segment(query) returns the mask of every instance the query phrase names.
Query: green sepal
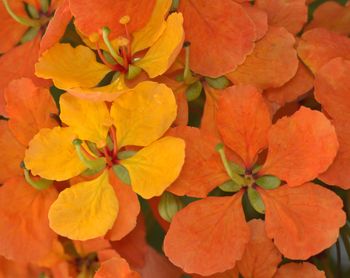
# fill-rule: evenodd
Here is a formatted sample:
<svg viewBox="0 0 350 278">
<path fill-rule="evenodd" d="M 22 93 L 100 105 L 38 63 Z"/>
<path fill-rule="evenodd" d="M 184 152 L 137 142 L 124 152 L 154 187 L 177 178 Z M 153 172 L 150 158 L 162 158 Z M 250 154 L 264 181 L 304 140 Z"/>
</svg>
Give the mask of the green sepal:
<svg viewBox="0 0 350 278">
<path fill-rule="evenodd" d="M 28 169 L 26 169 L 24 162 L 21 162 L 20 167 L 23 168 L 24 172 L 24 176 L 27 183 L 33 187 L 38 190 L 44 190 L 50 187 L 53 183 L 53 181 L 42 178 L 37 179 L 33 180 Z"/>
<path fill-rule="evenodd" d="M 223 89 L 227 88 L 230 84 L 230 81 L 224 76 L 220 76 L 222 77 L 214 78 L 206 77 L 205 79 L 208 84 L 213 88 L 218 89 Z"/>
<path fill-rule="evenodd" d="M 230 169 L 231 167 L 232 171 L 240 175 L 244 175 L 245 173 L 245 169 L 241 166 L 231 161 L 229 161 Z"/>
<path fill-rule="evenodd" d="M 177 11 L 179 4 L 179 0 L 172 0 L 172 4 L 170 10 L 170 12 L 174 12 Z"/>
<path fill-rule="evenodd" d="M 122 165 L 121 164 L 117 164 L 118 165 L 114 165 L 112 168 L 113 171 L 120 180 L 124 183 L 128 185 L 132 184 L 131 183 L 131 181 L 128 170 Z"/>
<path fill-rule="evenodd" d="M 81 145 L 82 145 L 82 140 L 78 139 L 74 139 L 73 142 L 72 142 L 75 148 L 77 154 L 81 162 L 89 169 L 94 170 L 98 172 L 103 169 L 106 165 L 106 163 L 105 158 L 100 157 L 93 160 L 91 160 L 84 155 L 86 154 L 83 153 Z"/>
<path fill-rule="evenodd" d="M 201 93 L 202 89 L 202 85 L 200 81 L 199 80 L 194 83 L 188 86 L 186 92 L 186 97 L 188 101 L 193 101 L 199 97 Z"/>
<path fill-rule="evenodd" d="M 106 141 L 108 149 L 111 151 L 114 149 L 114 143 L 111 137 L 109 136 L 107 136 Z"/>
<path fill-rule="evenodd" d="M 248 187 L 247 194 L 248 192 L 248 198 L 250 202 L 250 203 L 255 210 L 260 213 L 263 214 L 265 213 L 265 206 L 261 197 L 258 191 L 251 187 Z"/>
<path fill-rule="evenodd" d="M 184 207 L 184 205 L 180 199 L 180 198 L 174 195 L 169 192 L 164 192 L 162 196 L 158 205 L 158 211 L 161 217 L 168 222 L 171 222 L 172 219 L 176 213 Z"/>
<path fill-rule="evenodd" d="M 117 154 L 117 158 L 121 160 L 127 159 L 133 156 L 138 152 L 134 151 L 128 150 L 126 151 L 122 151 Z"/>
<path fill-rule="evenodd" d="M 263 165 L 256 164 L 253 166 L 252 173 L 252 174 L 256 174 L 257 173 L 261 170 L 262 166 Z"/>
<path fill-rule="evenodd" d="M 233 181 L 231 180 L 229 180 L 225 182 L 219 186 L 220 189 L 225 192 L 238 192 L 242 187 L 243 186 L 239 185 Z"/>
<path fill-rule="evenodd" d="M 259 178 L 255 181 L 256 184 L 263 188 L 268 190 L 273 189 L 275 189 L 279 187 L 281 183 L 281 180 L 277 177 L 270 175 L 266 175 Z"/>
<path fill-rule="evenodd" d="M 40 1 L 41 9 L 45 14 L 47 11 L 48 11 L 50 3 L 50 0 L 38 0 Z"/>
<path fill-rule="evenodd" d="M 103 55 L 106 61 L 112 65 L 115 65 L 116 63 L 114 59 L 109 52 L 108 52 L 104 50 L 102 50 Z"/>
<path fill-rule="evenodd" d="M 176 76 L 175 79 L 177 82 L 184 82 L 184 78 L 183 74 L 180 74 Z"/>
<path fill-rule="evenodd" d="M 23 44 L 34 39 L 34 38 L 38 33 L 40 29 L 39 27 L 33 27 L 29 28 L 27 32 L 23 35 L 20 41 L 21 44 Z"/>
<path fill-rule="evenodd" d="M 28 12 L 31 18 L 36 19 L 38 19 L 40 16 L 38 11 L 33 5 L 29 4 L 27 6 Z"/>
<path fill-rule="evenodd" d="M 128 71 L 126 75 L 126 79 L 131 80 L 138 76 L 141 72 L 142 70 L 141 68 L 134 65 L 130 64 L 128 68 Z"/>
</svg>

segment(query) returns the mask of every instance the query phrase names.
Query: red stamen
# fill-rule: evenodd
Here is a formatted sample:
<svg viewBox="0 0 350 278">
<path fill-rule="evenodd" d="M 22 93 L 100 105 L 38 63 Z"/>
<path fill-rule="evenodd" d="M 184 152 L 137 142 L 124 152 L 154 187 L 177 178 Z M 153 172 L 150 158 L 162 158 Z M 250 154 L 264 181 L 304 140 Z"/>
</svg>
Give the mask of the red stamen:
<svg viewBox="0 0 350 278">
<path fill-rule="evenodd" d="M 96 47 L 97 49 L 98 55 L 103 63 L 110 68 L 110 69 L 115 70 L 115 66 L 109 63 L 105 58 L 99 46 L 98 40 L 96 43 Z"/>
<path fill-rule="evenodd" d="M 112 139 L 113 143 L 113 159 L 117 157 L 118 146 L 117 145 L 116 131 L 113 125 L 110 129 L 110 135 Z"/>
<path fill-rule="evenodd" d="M 126 50 L 127 52 L 126 47 L 122 47 L 121 50 L 124 64 L 124 68 L 127 69 L 128 69 L 128 64 L 129 64 L 127 55 Z"/>
<path fill-rule="evenodd" d="M 89 159 L 94 160 L 97 158 L 91 154 L 82 146 L 82 149 L 84 153 Z"/>
<path fill-rule="evenodd" d="M 110 154 L 108 149 L 109 148 L 105 147 L 103 148 L 103 152 L 107 162 L 107 164 L 109 167 L 113 166 L 113 164 L 110 158 Z"/>
</svg>

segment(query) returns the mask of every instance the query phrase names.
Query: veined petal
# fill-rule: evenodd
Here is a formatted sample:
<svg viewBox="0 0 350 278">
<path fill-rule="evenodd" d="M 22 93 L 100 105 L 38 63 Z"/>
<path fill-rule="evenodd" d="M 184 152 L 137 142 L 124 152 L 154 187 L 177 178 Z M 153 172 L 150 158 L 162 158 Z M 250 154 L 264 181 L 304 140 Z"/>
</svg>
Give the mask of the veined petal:
<svg viewBox="0 0 350 278">
<path fill-rule="evenodd" d="M 165 19 L 166 16 L 169 11 L 172 1 L 170 0 L 156 0 L 155 6 L 153 10 L 152 15 L 150 19 L 147 23 L 142 29 L 137 31 L 132 34 L 133 38 L 131 47 L 132 49 L 132 54 L 137 52 L 145 49 L 153 45 L 158 39 L 165 30 L 167 25 Z"/>
<path fill-rule="evenodd" d="M 216 118 L 219 131 L 225 144 L 242 158 L 247 167 L 251 167 L 257 158 L 258 153 L 262 150 L 267 147 L 267 140 L 268 132 L 272 124 L 271 117 L 268 107 L 259 91 L 254 87 L 249 85 L 247 86 L 236 86 L 230 87 L 224 90 L 219 100 Z"/>
<path fill-rule="evenodd" d="M 169 230 L 165 238 L 164 245 L 164 252 L 169 258 L 171 262 L 180 267 L 187 273 L 195 273 L 206 276 L 231 269 L 235 266 L 236 261 L 242 258 L 247 243 L 248 243 L 250 235 L 249 227 L 245 221 L 244 213 L 241 202 L 243 193 L 239 192 L 233 196 L 227 197 L 211 197 L 198 201 L 192 203 L 177 213 L 172 220 Z"/>
<path fill-rule="evenodd" d="M 279 250 L 285 257 L 292 259 L 298 259 L 305 260 L 329 247 L 336 242 L 339 234 L 339 229 L 345 224 L 346 216 L 342 208 L 343 204 L 341 199 L 333 192 L 321 186 L 311 183 L 307 183 L 297 187 L 291 187 L 285 185 L 273 190 L 266 190 L 258 189 L 266 208 L 265 219 L 267 236 L 272 239 Z"/>
<path fill-rule="evenodd" d="M 166 27 L 164 31 L 157 41 L 152 45 L 143 58 L 134 63 L 135 65 L 140 67 L 147 72 L 150 78 L 154 78 L 162 74 L 167 71 L 172 64 L 182 48 L 184 39 L 183 18 L 181 13 L 172 13 L 168 18 L 166 22 Z"/>
<path fill-rule="evenodd" d="M 57 108 L 51 95 L 48 89 L 36 87 L 32 80 L 28 78 L 22 78 L 10 82 L 9 86 L 5 89 L 6 111 L 10 120 L 8 121 L 9 127 L 19 142 L 26 146 L 29 142 L 40 129 L 45 127 L 50 128 L 56 126 L 57 122 L 51 117 L 50 113 L 57 113 Z"/>
<path fill-rule="evenodd" d="M 49 216 L 50 226 L 56 233 L 74 240 L 85 240 L 94 238 L 104 236 L 113 225 L 118 213 L 119 205 L 113 189 L 108 180 L 108 172 L 106 171 L 97 178 L 93 180 L 76 184 L 66 189 L 60 193 L 57 199 L 52 205 L 49 211 L 48 218 Z"/>
<path fill-rule="evenodd" d="M 324 272 L 319 270 L 312 264 L 308 262 L 304 262 L 302 263 L 288 263 L 281 266 L 273 278 L 293 278 L 298 277 L 317 278 L 326 278 L 326 276 Z"/>
<path fill-rule="evenodd" d="M 28 149 L 26 151 L 24 161 L 27 168 L 30 169 L 33 175 L 38 175 L 44 178 L 59 181 L 66 180 L 78 175 L 86 168 L 79 159 L 72 142 L 77 137 L 70 128 L 66 128 L 56 127 L 52 129 L 45 128 L 40 130 L 38 134 L 30 141 Z"/>
<path fill-rule="evenodd" d="M 185 150 L 185 144 L 183 140 L 175 137 L 168 136 L 163 138 L 162 138 L 137 152 L 137 154 L 130 158 L 125 160 L 122 160 L 121 163 L 129 172 L 132 187 L 135 192 L 144 198 L 150 198 L 161 195 L 164 191 L 178 176 L 184 162 Z"/>
<path fill-rule="evenodd" d="M 147 81 L 141 83 L 131 90 L 123 94 L 114 101 L 111 110 L 111 116 L 116 130 L 118 146 L 120 148 L 127 145 L 146 146 L 162 136 L 170 126 L 175 119 L 177 110 L 175 98 L 173 93 L 170 88 L 169 88 L 163 84 Z"/>
<path fill-rule="evenodd" d="M 108 131 L 112 123 L 107 106 L 104 102 L 95 102 L 75 97 L 69 94 L 63 94 L 60 98 L 60 106 L 61 110 L 60 117 L 63 122 L 69 126 L 79 139 L 94 142 L 98 147 L 102 147 L 106 145 L 106 142 Z"/>
<path fill-rule="evenodd" d="M 339 145 L 334 127 L 323 113 L 302 107 L 290 117 L 284 117 L 276 122 L 270 130 L 268 138 L 269 144 L 268 154 L 262 170 L 258 172 L 262 175 L 270 174 L 276 176 L 282 180 L 286 181 L 289 186 L 298 186 L 315 178 L 329 167 L 333 161 L 337 153 Z"/>
<path fill-rule="evenodd" d="M 62 44 L 58 43 L 43 53 L 37 64 L 35 66 L 35 72 L 37 76 L 47 79 L 52 79 L 56 87 L 65 90 L 77 87 L 85 87 L 87 88 L 96 86 L 110 70 L 108 67 L 103 64 L 97 62 L 94 52 L 87 47 L 81 45 L 74 48 L 69 44 Z"/>
</svg>

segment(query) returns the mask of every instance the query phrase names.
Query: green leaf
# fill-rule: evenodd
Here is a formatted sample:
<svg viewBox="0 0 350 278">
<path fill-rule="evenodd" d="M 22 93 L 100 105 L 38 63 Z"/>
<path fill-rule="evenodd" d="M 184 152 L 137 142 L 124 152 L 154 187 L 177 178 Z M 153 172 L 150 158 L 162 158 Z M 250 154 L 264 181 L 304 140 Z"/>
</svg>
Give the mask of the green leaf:
<svg viewBox="0 0 350 278">
<path fill-rule="evenodd" d="M 213 88 L 218 89 L 222 89 L 226 88 L 230 85 L 230 81 L 224 76 L 220 76 L 222 77 L 214 78 L 206 77 L 205 79 L 209 85 L 210 86 Z"/>
<path fill-rule="evenodd" d="M 238 192 L 241 188 L 243 186 L 238 185 L 238 184 L 231 180 L 227 181 L 220 185 L 219 187 L 222 191 L 227 192 Z"/>
<path fill-rule="evenodd" d="M 186 96 L 188 101 L 192 101 L 196 99 L 200 96 L 202 89 L 202 85 L 200 81 L 196 81 L 196 82 L 188 86 L 187 90 L 186 91 Z"/>
</svg>

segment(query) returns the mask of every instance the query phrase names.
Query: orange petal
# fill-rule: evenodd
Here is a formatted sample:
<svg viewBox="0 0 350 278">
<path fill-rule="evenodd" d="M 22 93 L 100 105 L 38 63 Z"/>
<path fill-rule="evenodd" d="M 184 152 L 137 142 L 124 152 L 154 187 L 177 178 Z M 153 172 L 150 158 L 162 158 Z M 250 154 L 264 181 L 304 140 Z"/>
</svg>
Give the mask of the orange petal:
<svg viewBox="0 0 350 278">
<path fill-rule="evenodd" d="M 256 34 L 256 40 L 260 39 L 265 35 L 268 30 L 268 20 L 267 13 L 264 11 L 254 6 L 253 7 L 250 3 L 246 3 L 248 4 L 243 5 L 245 11 L 254 23 L 255 24 Z"/>
<path fill-rule="evenodd" d="M 186 37 L 185 39 L 191 43 L 190 50 L 190 68 L 201 75 L 213 77 L 218 77 L 234 70 L 238 65 L 242 63 L 247 55 L 252 52 L 256 35 L 254 24 L 242 7 L 242 6 L 230 0 L 213 1 L 199 0 L 189 0 L 185 1 L 180 1 L 179 11 L 183 13 L 184 19 L 184 26 Z"/>
<path fill-rule="evenodd" d="M 148 245 L 146 241 L 146 230 L 145 223 L 144 219 L 140 213 L 138 218 L 136 227 L 129 234 L 119 241 L 115 241 L 111 242 L 113 248 L 124 258 L 125 258 L 133 269 L 142 268 L 145 263 L 145 257 L 148 249 Z"/>
<path fill-rule="evenodd" d="M 251 232 L 251 239 L 247 245 L 246 250 L 241 260 L 237 262 L 237 266 L 239 271 L 243 277 L 248 278 L 259 278 L 272 277 L 277 270 L 278 264 L 282 261 L 282 257 L 280 253 L 275 246 L 271 239 L 268 238 L 265 231 L 265 224 L 263 220 L 254 219 L 248 222 Z"/>
<path fill-rule="evenodd" d="M 345 189 L 350 189 L 350 177 L 348 174 L 350 170 L 349 160 L 350 158 L 350 126 L 349 122 L 350 112 L 350 103 L 349 98 L 350 84 L 349 80 L 350 68 L 350 61 L 339 58 L 335 58 L 320 69 L 316 75 L 315 80 L 315 98 L 321 103 L 323 108 L 332 119 L 336 130 L 340 147 L 335 160 L 328 170 L 319 177 L 328 184 L 339 186 Z"/>
<path fill-rule="evenodd" d="M 140 206 L 137 195 L 131 188 L 131 187 L 121 182 L 111 170 L 109 174 L 109 179 L 112 186 L 116 194 L 119 204 L 119 210 L 118 215 L 114 224 L 112 228 L 108 233 L 106 237 L 110 240 L 120 240 L 134 229 L 137 221 L 137 217 L 140 211 Z"/>
<path fill-rule="evenodd" d="M 40 44 L 40 55 L 46 50 L 58 43 L 61 38 L 64 34 L 66 28 L 72 17 L 69 6 L 69 0 L 63 0 L 58 7 L 50 21 L 42 38 Z"/>
<path fill-rule="evenodd" d="M 125 26 L 118 21 L 124 16 L 129 16 L 131 20 L 127 24 L 128 32 L 131 33 L 142 28 L 147 23 L 151 16 L 155 4 L 155 0 L 120 0 L 116 1 L 112 0 L 91 0 L 87 1 L 83 0 L 70 0 L 69 2 L 71 11 L 75 19 L 75 24 L 80 31 L 86 35 L 90 35 L 98 32 L 104 27 L 108 27 L 111 31 L 110 38 L 115 38 L 118 36 L 126 36 L 125 31 Z M 95 11 L 99 11 L 98 15 Z"/>
<path fill-rule="evenodd" d="M 307 20 L 307 7 L 305 4 L 305 0 L 257 0 L 255 2 L 255 6 L 265 11 L 268 15 L 268 21 L 269 25 L 275 26 L 282 27 L 286 28 L 290 33 L 295 34 L 300 31 Z"/>
<path fill-rule="evenodd" d="M 74 240 L 73 243 L 76 250 L 81 257 L 83 257 L 93 252 L 99 252 L 99 251 L 111 248 L 111 245 L 109 241 L 101 237 L 97 238 L 83 241 Z"/>
<path fill-rule="evenodd" d="M 313 18 L 311 22 L 306 26 L 306 30 L 319 27 L 324 28 L 342 35 L 350 35 L 350 5 L 344 6 L 336 2 L 330 1 L 323 3 L 317 8 L 313 14 Z"/>
<path fill-rule="evenodd" d="M 0 26 L 0 53 L 5 53 L 17 44 L 20 40 L 26 31 L 28 27 L 21 24 L 15 21 L 8 13 L 2 3 L 0 6 L 0 19 L 1 17 Z M 8 1 L 10 4 L 10 6 L 14 13 L 19 16 L 25 17 L 26 13 L 25 8 L 22 1 Z"/>
<path fill-rule="evenodd" d="M 9 259 L 26 262 L 40 260 L 51 251 L 52 245 L 56 235 L 49 227 L 48 218 L 48 209 L 58 196 L 57 191 L 52 187 L 48 189 L 40 191 L 35 189 L 26 183 L 22 177 L 15 177 L 7 181 L 0 189 L 0 253 Z"/>
<path fill-rule="evenodd" d="M 274 190 L 266 190 L 258 189 L 266 208 L 265 218 L 266 226 L 266 230 L 268 237 L 274 239 L 274 243 L 282 254 L 288 258 L 305 260 L 329 247 L 336 242 L 339 233 L 339 229 L 345 224 L 346 218 L 344 211 L 342 209 L 343 204 L 341 199 L 333 192 L 321 186 L 311 183 L 307 183 L 297 187 L 282 186 Z"/>
<path fill-rule="evenodd" d="M 48 81 L 44 81 L 38 78 L 34 74 L 34 65 L 37 61 L 38 57 L 40 38 L 38 35 L 36 38 L 31 41 L 19 46 L 12 49 L 2 56 L 0 58 L 0 73 L 1 71 L 0 80 L 0 115 L 6 115 L 5 110 L 4 92 L 3 91 L 10 81 L 20 78 L 25 77 L 31 78 L 37 85 L 43 85 L 48 84 Z"/>
<path fill-rule="evenodd" d="M 200 127 L 200 129 L 207 133 L 211 134 L 219 139 L 220 137 L 216 122 L 216 114 L 218 102 L 218 100 L 220 97 L 222 90 L 217 90 L 205 84 L 204 85 L 204 90 L 206 98 L 205 101 L 203 113 L 201 120 Z"/>
<path fill-rule="evenodd" d="M 326 278 L 326 276 L 324 272 L 317 269 L 313 264 L 306 262 L 302 263 L 288 263 L 281 266 L 278 270 L 276 274 L 273 278 L 293 278 L 298 277 L 317 278 Z"/>
<path fill-rule="evenodd" d="M 23 263 L 15 261 L 9 260 L 1 256 L 0 255 L 0 277 L 3 278 L 9 278 L 7 277 L 16 278 L 25 278 L 38 277 L 43 270 L 43 269 L 38 267 L 34 267 L 33 265 L 27 263 Z M 61 278 L 65 278 L 67 277 L 63 277 Z"/>
<path fill-rule="evenodd" d="M 247 86 L 242 85 L 240 86 L 233 86 L 224 90 L 218 103 L 217 120 L 218 128 L 225 144 L 242 158 L 247 168 L 253 166 L 259 152 L 267 146 L 267 136 L 271 123 L 271 116 L 268 107 L 265 103 L 261 93 L 254 87 L 249 85 Z"/>
<path fill-rule="evenodd" d="M 272 27 L 270 26 L 268 31 L 264 37 L 256 43 L 256 46 L 252 54 L 248 56 L 242 65 L 238 66 L 236 70 L 228 74 L 227 77 L 235 84 L 251 84 L 261 89 L 273 88 L 282 86 L 294 76 L 297 70 L 298 64 L 298 60 L 294 46 L 295 40 L 293 36 L 282 27 Z"/>
<path fill-rule="evenodd" d="M 181 138 L 185 140 L 185 163 L 178 178 L 167 190 L 179 196 L 187 195 L 188 196 L 202 198 L 206 197 L 209 192 L 224 182 L 230 179 L 226 173 L 219 155 L 215 149 L 216 144 L 220 141 L 209 134 L 204 132 L 197 128 L 182 126 L 184 127 L 177 127 L 170 130 L 167 135 Z"/>
<path fill-rule="evenodd" d="M 192 278 L 200 278 L 204 277 L 209 278 L 239 278 L 239 273 L 236 266 L 235 268 L 234 268 L 234 269 L 226 271 L 221 273 L 217 273 L 209 276 L 205 276 L 197 275 L 196 274 L 192 275 Z"/>
<path fill-rule="evenodd" d="M 270 174 L 278 177 L 282 180 L 286 181 L 289 186 L 297 186 L 302 184 L 315 178 L 329 167 L 333 161 L 337 153 L 339 146 L 334 128 L 329 120 L 321 112 L 302 107 L 290 117 L 285 117 L 277 121 L 269 131 L 269 146 L 267 158 L 262 170 L 258 173 L 262 175 Z"/>
<path fill-rule="evenodd" d="M 313 73 L 317 72 L 322 66 L 332 59 L 338 57 L 343 57 L 350 60 L 350 38 L 338 34 L 321 28 L 316 28 L 311 30 L 304 33 L 303 34 L 298 44 L 297 50 L 299 56 L 302 60 L 309 68 Z"/>
<path fill-rule="evenodd" d="M 23 169 L 20 168 L 20 163 L 24 158 L 25 146 L 24 146 L 18 142 L 11 132 L 8 126 L 8 122 L 0 119 L 0 145 L 2 149 L 0 157 L 0 185 L 7 179 L 15 176 L 19 176 L 23 174 Z"/>
<path fill-rule="evenodd" d="M 141 276 L 136 272 L 130 269 L 130 267 L 126 260 L 120 257 L 120 256 L 116 256 L 112 258 L 101 263 L 100 267 L 96 273 L 95 272 L 94 278 L 141 278 Z"/>
<path fill-rule="evenodd" d="M 165 238 L 164 245 L 164 252 L 169 258 L 171 262 L 180 267 L 187 273 L 195 273 L 206 276 L 231 269 L 235 266 L 236 261 L 242 258 L 245 247 L 249 240 L 250 233 L 248 225 L 246 224 L 241 202 L 243 193 L 239 192 L 231 197 L 211 197 L 198 201 L 192 203 L 177 213 L 172 220 L 169 230 Z"/>
<path fill-rule="evenodd" d="M 264 96 L 270 101 L 278 104 L 283 105 L 287 103 L 295 101 L 302 96 L 311 90 L 313 86 L 314 79 L 312 74 L 306 66 L 301 62 L 299 63 L 298 69 L 294 77 L 282 86 L 277 88 L 267 89 L 269 90 L 264 91 Z"/>
<path fill-rule="evenodd" d="M 49 115 L 52 113 L 57 113 L 57 109 L 49 90 L 35 86 L 31 79 L 26 78 L 22 78 L 10 82 L 8 87 L 5 89 L 6 111 L 10 120 L 8 121 L 9 127 L 13 134 L 20 143 L 26 146 L 29 142 L 38 132 L 42 128 L 46 127 L 50 128 L 56 126 L 57 122 Z"/>
</svg>

